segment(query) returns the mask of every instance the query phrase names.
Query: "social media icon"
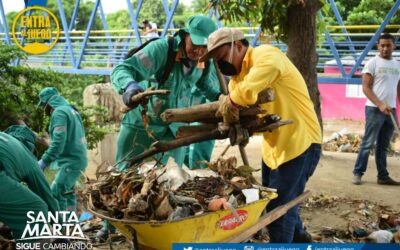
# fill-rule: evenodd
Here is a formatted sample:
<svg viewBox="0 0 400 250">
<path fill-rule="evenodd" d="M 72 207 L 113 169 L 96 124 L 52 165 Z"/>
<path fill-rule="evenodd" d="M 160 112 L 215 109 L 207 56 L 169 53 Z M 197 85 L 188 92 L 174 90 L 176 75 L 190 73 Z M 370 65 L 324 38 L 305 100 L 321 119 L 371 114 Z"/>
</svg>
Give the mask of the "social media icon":
<svg viewBox="0 0 400 250">
<path fill-rule="evenodd" d="M 254 247 L 252 246 L 244 246 L 244 250 L 254 250 Z"/>
</svg>

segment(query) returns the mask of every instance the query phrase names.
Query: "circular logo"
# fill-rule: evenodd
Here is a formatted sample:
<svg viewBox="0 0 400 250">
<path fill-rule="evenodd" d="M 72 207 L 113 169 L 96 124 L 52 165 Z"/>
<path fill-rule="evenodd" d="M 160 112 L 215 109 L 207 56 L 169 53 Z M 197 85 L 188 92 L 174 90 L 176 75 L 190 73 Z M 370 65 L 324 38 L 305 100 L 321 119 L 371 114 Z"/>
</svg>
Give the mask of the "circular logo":
<svg viewBox="0 0 400 250">
<path fill-rule="evenodd" d="M 45 8 L 37 6 L 33 6 L 20 11 L 15 18 L 12 27 L 12 36 L 17 46 L 24 51 L 31 54 L 39 54 L 46 53 L 54 47 L 60 35 L 60 29 L 58 21 L 56 17 L 52 12 Z M 16 32 L 18 27 L 20 32 Z"/>
</svg>

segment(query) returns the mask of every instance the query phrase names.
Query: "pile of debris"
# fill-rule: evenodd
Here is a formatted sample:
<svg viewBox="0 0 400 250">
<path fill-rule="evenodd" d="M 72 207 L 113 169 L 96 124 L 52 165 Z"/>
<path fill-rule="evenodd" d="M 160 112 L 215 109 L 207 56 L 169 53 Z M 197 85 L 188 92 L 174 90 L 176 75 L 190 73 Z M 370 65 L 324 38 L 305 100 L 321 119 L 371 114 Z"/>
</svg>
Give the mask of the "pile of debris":
<svg viewBox="0 0 400 250">
<path fill-rule="evenodd" d="M 357 200 L 320 194 L 311 196 L 306 203 L 301 206 L 300 213 L 305 225 L 307 225 L 308 229 L 312 233 L 314 241 L 325 242 L 334 242 L 338 243 L 351 242 L 359 242 L 388 243 L 393 242 L 400 243 L 400 212 L 393 210 L 388 207 L 364 200 Z M 329 214 L 329 220 L 325 220 L 321 225 L 319 214 L 325 217 Z"/>
<path fill-rule="evenodd" d="M 208 169 L 191 170 L 179 167 L 171 159 L 165 167 L 157 168 L 144 163 L 131 170 L 123 173 L 116 171 L 114 167 L 98 171 L 96 181 L 90 181 L 88 185 L 89 207 L 110 217 L 121 219 L 127 219 L 135 221 L 147 221 L 151 220 L 162 221 L 171 221 L 212 211 L 217 211 L 221 209 L 234 209 L 239 206 L 258 199 L 271 197 L 270 189 L 262 187 L 257 183 L 252 175 L 253 169 L 247 166 L 237 167 L 237 162 L 235 156 L 227 159 L 219 158 L 216 162 L 210 163 Z"/>
<path fill-rule="evenodd" d="M 362 140 L 362 136 L 357 134 L 355 134 L 349 133 L 344 129 L 339 132 L 333 134 L 327 141 L 323 143 L 323 150 L 327 151 L 340 152 L 346 152 L 355 153 L 359 152 L 359 150 Z"/>
<path fill-rule="evenodd" d="M 337 132 L 333 133 L 329 139 L 323 143 L 323 150 L 327 151 L 336 152 L 341 152 L 358 153 L 361 145 L 363 136 L 358 134 L 353 133 L 349 133 L 346 128 L 345 128 Z M 392 143 L 389 146 L 388 152 L 388 156 L 393 156 L 398 157 L 400 154 L 400 138 L 396 133 L 392 139 Z M 374 148 L 371 148 L 370 153 L 372 155 L 374 155 Z"/>
</svg>

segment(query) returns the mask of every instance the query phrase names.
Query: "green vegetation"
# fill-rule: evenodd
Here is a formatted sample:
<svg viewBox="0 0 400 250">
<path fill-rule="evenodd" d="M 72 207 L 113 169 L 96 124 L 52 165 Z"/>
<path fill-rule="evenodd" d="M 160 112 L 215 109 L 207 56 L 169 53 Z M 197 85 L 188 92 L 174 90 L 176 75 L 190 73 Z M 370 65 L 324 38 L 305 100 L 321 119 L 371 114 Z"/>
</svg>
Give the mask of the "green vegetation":
<svg viewBox="0 0 400 250">
<path fill-rule="evenodd" d="M 0 43 L 0 79 L 2 90 L 0 93 L 0 123 L 0 130 L 3 130 L 9 126 L 22 120 L 31 128 L 37 132 L 46 132 L 48 125 L 48 118 L 45 116 L 42 108 L 37 108 L 38 98 L 38 93 L 43 87 L 50 86 L 56 87 L 65 98 L 73 105 L 77 107 L 81 114 L 84 122 L 89 148 L 94 148 L 96 144 L 109 132 L 105 123 L 100 124 L 93 122 L 90 118 L 96 115 L 96 117 L 105 117 L 105 110 L 98 107 L 83 107 L 83 89 L 90 84 L 102 82 L 102 77 L 98 76 L 78 75 L 60 73 L 49 70 L 39 69 L 33 69 L 26 66 L 12 66 L 12 63 L 18 58 L 24 60 L 25 54 L 16 47 L 3 44 Z M 43 150 L 39 148 L 39 153 Z"/>
</svg>

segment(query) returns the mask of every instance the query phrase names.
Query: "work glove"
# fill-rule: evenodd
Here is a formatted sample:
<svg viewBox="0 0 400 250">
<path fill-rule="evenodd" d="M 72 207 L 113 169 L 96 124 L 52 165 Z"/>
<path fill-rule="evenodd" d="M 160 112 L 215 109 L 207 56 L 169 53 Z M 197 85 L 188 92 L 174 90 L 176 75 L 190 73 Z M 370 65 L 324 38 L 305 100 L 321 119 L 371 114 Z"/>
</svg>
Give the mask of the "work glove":
<svg viewBox="0 0 400 250">
<path fill-rule="evenodd" d="M 46 170 L 45 169 L 48 165 L 41 159 L 38 161 L 38 164 L 42 171 Z"/>
<path fill-rule="evenodd" d="M 220 95 L 219 100 L 219 107 L 216 113 L 216 117 L 223 117 L 223 120 L 224 124 L 230 124 L 237 123 L 239 120 L 239 106 L 234 103 L 229 96 L 230 95 Z"/>
<path fill-rule="evenodd" d="M 144 91 L 136 81 L 133 81 L 129 83 L 125 89 L 125 90 L 123 94 L 123 101 L 125 105 L 132 109 L 137 107 L 140 104 L 137 102 L 132 102 L 132 100 L 131 100 L 133 96 Z"/>
</svg>

